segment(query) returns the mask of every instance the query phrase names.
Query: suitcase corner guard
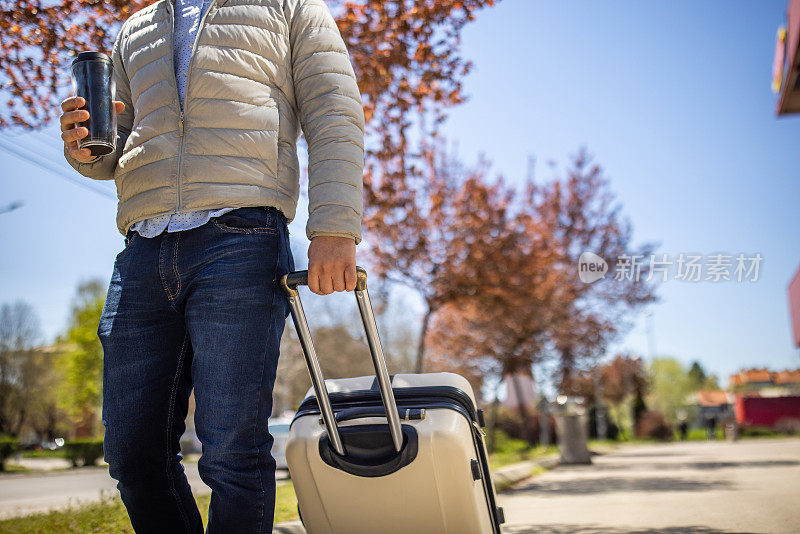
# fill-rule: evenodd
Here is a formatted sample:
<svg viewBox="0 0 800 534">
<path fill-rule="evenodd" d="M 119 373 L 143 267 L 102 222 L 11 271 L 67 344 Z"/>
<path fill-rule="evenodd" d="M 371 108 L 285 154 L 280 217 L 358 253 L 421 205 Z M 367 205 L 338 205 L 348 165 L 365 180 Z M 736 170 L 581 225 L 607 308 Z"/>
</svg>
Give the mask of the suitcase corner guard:
<svg viewBox="0 0 800 534">
<path fill-rule="evenodd" d="M 400 451 L 396 452 L 388 430 L 388 425 L 381 425 L 370 424 L 339 427 L 340 435 L 347 452 L 346 456 L 339 455 L 333 448 L 328 435 L 323 435 L 319 441 L 319 452 L 321 458 L 327 465 L 356 476 L 365 477 L 381 477 L 391 474 L 408 465 L 416 458 L 418 450 L 418 439 L 416 429 L 410 425 L 402 425 L 403 445 Z"/>
</svg>

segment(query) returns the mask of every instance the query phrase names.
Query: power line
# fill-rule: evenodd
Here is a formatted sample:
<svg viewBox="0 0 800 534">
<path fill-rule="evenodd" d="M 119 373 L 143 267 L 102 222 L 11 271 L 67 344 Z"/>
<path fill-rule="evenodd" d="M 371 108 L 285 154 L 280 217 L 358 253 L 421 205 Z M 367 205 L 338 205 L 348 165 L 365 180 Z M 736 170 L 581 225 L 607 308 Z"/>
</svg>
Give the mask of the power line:
<svg viewBox="0 0 800 534">
<path fill-rule="evenodd" d="M 37 150 L 35 153 L 40 162 L 42 156 L 48 155 L 53 160 L 61 160 L 63 157 L 63 152 L 55 147 L 64 143 L 59 131 L 54 132 L 54 136 L 47 133 L 53 130 L 43 129 L 34 132 L 30 132 L 26 135 L 25 140 L 36 142 L 48 154 L 44 154 Z M 102 191 L 104 196 L 117 200 L 115 187 L 105 187 L 106 181 L 95 181 L 87 182 L 71 174 L 72 168 L 59 167 L 59 171 L 61 175 L 66 174 L 65 178 L 75 183 L 81 182 L 82 186 L 87 186 Z M 0 141 L 5 137 L 8 141 L 10 137 L 15 140 L 22 134 L 12 135 L 6 135 L 4 132 L 0 134 Z M 12 145 L 16 145 L 18 141 L 12 141 Z"/>
<path fill-rule="evenodd" d="M 0 214 L 4 214 L 15 210 L 21 208 L 25 204 L 21 201 L 15 201 L 5 205 L 7 206 L 0 207 Z"/>
<path fill-rule="evenodd" d="M 117 196 L 108 189 L 93 187 L 90 183 L 75 177 L 54 166 L 48 162 L 44 162 L 38 159 L 22 146 L 18 144 L 12 147 L 8 146 L 0 136 L 0 149 L 13 156 L 15 156 L 74 184 L 105 197 L 117 201 Z M 21 153 L 26 150 L 28 154 Z"/>
</svg>

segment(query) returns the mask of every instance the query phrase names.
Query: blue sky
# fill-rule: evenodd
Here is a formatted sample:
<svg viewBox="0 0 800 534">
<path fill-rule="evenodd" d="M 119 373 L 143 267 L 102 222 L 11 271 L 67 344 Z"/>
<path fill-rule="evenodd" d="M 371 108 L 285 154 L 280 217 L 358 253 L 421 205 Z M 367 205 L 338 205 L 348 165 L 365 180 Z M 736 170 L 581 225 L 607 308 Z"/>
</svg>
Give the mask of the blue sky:
<svg viewBox="0 0 800 534">
<path fill-rule="evenodd" d="M 775 34 L 785 9 L 785 0 L 706 2 L 607 1 L 603 2 L 504 0 L 496 7 L 480 12 L 476 21 L 464 29 L 463 52 L 475 65 L 464 86 L 471 100 L 452 111 L 443 132 L 458 145 L 462 160 L 473 163 L 481 151 L 509 181 L 523 180 L 529 156 L 537 158 L 537 178 L 548 179 L 553 171 L 548 161 L 561 165 L 584 145 L 606 172 L 635 229 L 636 241 L 660 241 L 660 254 L 760 253 L 764 257 L 758 282 L 684 283 L 669 279 L 660 289 L 661 302 L 651 308 L 656 354 L 673 355 L 687 362 L 697 358 L 711 371 L 724 376 L 743 366 L 800 367 L 800 353 L 791 345 L 786 286 L 800 263 L 800 177 L 797 163 L 800 117 L 776 118 L 770 83 Z M 0 205 L 22 199 L 25 207 L 0 216 L 0 302 L 25 299 L 37 307 L 48 339 L 64 329 L 76 283 L 90 277 L 108 278 L 123 241 L 114 224 L 115 202 L 1 151 L 3 172 Z M 63 160 L 57 127 L 15 139 L 76 179 L 81 179 Z M 617 346 L 649 355 L 644 315 Z M 305 207 L 291 231 L 302 242 Z M 111 184 L 91 184 L 111 191 Z"/>
</svg>

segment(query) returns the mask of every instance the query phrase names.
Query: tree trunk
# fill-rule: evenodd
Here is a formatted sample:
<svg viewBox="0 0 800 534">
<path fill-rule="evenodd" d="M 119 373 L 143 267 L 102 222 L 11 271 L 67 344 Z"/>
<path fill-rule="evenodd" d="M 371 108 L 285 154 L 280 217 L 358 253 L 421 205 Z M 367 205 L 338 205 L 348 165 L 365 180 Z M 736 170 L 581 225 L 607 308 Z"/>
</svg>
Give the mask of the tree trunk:
<svg viewBox="0 0 800 534">
<path fill-rule="evenodd" d="M 425 342 L 431 316 L 433 311 L 429 305 L 423 319 L 418 346 L 415 367 L 415 373 L 419 374 L 423 372 L 424 364 L 424 360 Z"/>
<path fill-rule="evenodd" d="M 522 389 L 517 373 L 515 372 L 511 374 L 512 383 L 517 399 L 518 409 L 522 422 L 523 435 L 525 440 L 531 445 L 535 444 L 531 435 L 527 409 L 523 396 Z"/>
<path fill-rule="evenodd" d="M 497 419 L 498 415 L 499 401 L 498 393 L 499 387 L 495 389 L 495 393 L 491 409 L 490 425 L 488 429 L 488 450 L 490 454 L 495 451 L 496 443 Z"/>
<path fill-rule="evenodd" d="M 548 402 L 543 395 L 539 402 L 539 445 L 543 447 L 548 447 L 551 443 L 550 422 Z"/>
<path fill-rule="evenodd" d="M 606 413 L 603 404 L 602 371 L 599 365 L 593 373 L 594 387 L 595 421 L 595 427 L 597 438 L 600 440 L 607 440 L 607 426 Z"/>
</svg>

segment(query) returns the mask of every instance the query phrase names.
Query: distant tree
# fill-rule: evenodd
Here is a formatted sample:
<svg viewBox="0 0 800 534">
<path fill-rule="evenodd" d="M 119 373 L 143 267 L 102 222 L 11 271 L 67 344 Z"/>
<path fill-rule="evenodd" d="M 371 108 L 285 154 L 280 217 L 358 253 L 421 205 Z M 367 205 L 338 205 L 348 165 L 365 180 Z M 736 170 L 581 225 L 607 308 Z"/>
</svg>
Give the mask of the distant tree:
<svg viewBox="0 0 800 534">
<path fill-rule="evenodd" d="M 39 320 L 34 308 L 29 303 L 22 301 L 18 301 L 11 303 L 6 303 L 0 306 L 0 352 L 28 350 L 37 344 L 41 337 Z"/>
<path fill-rule="evenodd" d="M 446 151 L 443 140 L 437 140 L 425 148 L 424 168 L 419 169 L 414 178 L 396 182 L 394 191 L 382 197 L 374 197 L 365 222 L 369 237 L 369 254 L 376 274 L 418 292 L 425 304 L 418 342 L 415 366 L 416 373 L 423 371 L 427 337 L 432 317 L 447 304 L 461 305 L 486 293 L 486 286 L 499 284 L 497 266 L 505 252 L 514 252 L 506 248 L 504 236 L 509 233 L 508 208 L 514 192 L 499 180 L 489 184 L 485 179 L 486 165 L 483 160 L 473 169 L 466 168 Z"/>
<path fill-rule="evenodd" d="M 19 435 L 29 416 L 31 408 L 28 402 L 31 396 L 36 393 L 35 388 L 40 369 L 35 366 L 32 350 L 40 338 L 39 319 L 34 309 L 29 303 L 22 301 L 0 305 L 0 434 Z"/>
<path fill-rule="evenodd" d="M 689 377 L 695 385 L 699 388 L 705 383 L 706 379 L 706 374 L 701 364 L 697 361 L 693 361 L 689 369 L 688 373 Z"/>
<path fill-rule="evenodd" d="M 556 382 L 569 383 L 573 373 L 592 365 L 596 358 L 604 353 L 610 341 L 626 329 L 631 312 L 655 299 L 653 285 L 646 280 L 646 267 L 638 280 L 619 281 L 610 275 L 589 285 L 580 281 L 577 269 L 579 256 L 588 250 L 611 262 L 622 256 L 648 256 L 652 245 L 636 247 L 632 244 L 632 229 L 616 202 L 601 169 L 582 151 L 572 161 L 565 178 L 537 184 L 529 177 L 524 194 L 504 213 L 505 221 L 484 250 L 501 250 L 502 254 L 486 254 L 476 260 L 483 267 L 472 271 L 486 273 L 473 279 L 474 286 L 487 285 L 483 298 L 470 300 L 468 304 L 459 301 L 443 309 L 451 317 L 439 317 L 436 324 L 441 350 L 479 360 L 479 369 L 488 369 L 486 360 L 495 361 L 503 376 L 530 370 L 532 365 L 547 360 L 556 360 L 559 374 Z M 527 418 L 526 407 L 521 402 L 519 410 L 524 422 Z"/>
<path fill-rule="evenodd" d="M 286 323 L 280 345 L 280 353 L 273 394 L 273 416 L 280 416 L 284 411 L 295 411 L 310 386 L 308 373 L 299 342 L 293 327 Z"/>
<path fill-rule="evenodd" d="M 629 354 L 621 354 L 599 367 L 600 377 L 599 385 L 596 378 L 597 367 L 573 371 L 560 385 L 560 389 L 564 394 L 584 397 L 588 405 L 594 410 L 596 402 L 596 387 L 601 387 L 601 401 L 610 418 L 614 420 L 618 427 L 623 425 L 632 430 L 640 415 L 646 411 L 644 399 L 650 390 L 651 384 L 647 369 L 640 358 Z"/>
<path fill-rule="evenodd" d="M 707 374 L 701 363 L 697 361 L 693 361 L 689 369 L 688 374 L 696 390 L 720 390 L 717 377 L 712 374 Z"/>
<path fill-rule="evenodd" d="M 567 277 L 568 285 L 560 289 L 566 298 L 562 300 L 561 317 L 556 323 L 557 328 L 553 338 L 554 349 L 560 360 L 562 378 L 568 378 L 569 373 L 580 368 L 582 362 L 593 364 L 594 359 L 603 354 L 609 342 L 629 327 L 631 314 L 644 305 L 655 301 L 655 281 L 648 280 L 649 266 L 642 265 L 637 275 L 630 280 L 617 280 L 613 269 L 618 259 L 626 257 L 649 257 L 653 252 L 654 244 L 633 245 L 633 226 L 622 211 L 603 169 L 595 163 L 585 149 L 581 149 L 570 161 L 564 176 L 539 185 L 531 182 L 528 187 L 529 202 L 535 207 L 534 216 L 540 218 L 544 227 L 543 234 L 552 236 L 552 246 L 558 253 L 558 270 L 572 275 Z M 592 283 L 583 283 L 577 275 L 578 259 L 585 252 L 592 252 L 608 262 L 610 271 L 604 278 Z"/>
<path fill-rule="evenodd" d="M 648 405 L 653 409 L 661 413 L 672 423 L 678 422 L 678 412 L 684 407 L 691 402 L 691 394 L 696 391 L 696 384 L 681 362 L 674 358 L 659 358 L 650 362 L 648 371 L 650 375 L 652 385 L 648 399 Z"/>
<path fill-rule="evenodd" d="M 94 437 L 100 430 L 95 423 L 102 398 L 102 383 L 103 351 L 97 332 L 105 297 L 104 284 L 98 280 L 92 280 L 79 285 L 76 292 L 70 326 L 66 334 L 60 338 L 58 344 L 63 350 L 60 364 L 64 379 L 64 385 L 61 397 L 61 405 L 76 427 L 76 437 Z"/>
<path fill-rule="evenodd" d="M 51 441 L 57 437 L 63 436 L 67 429 L 64 412 L 58 407 L 58 400 L 63 378 L 57 367 L 59 353 L 52 347 L 38 347 L 21 353 L 20 368 L 21 372 L 18 390 L 19 413 L 25 416 L 21 423 L 26 435 L 29 430 L 37 436 L 39 440 Z"/>
<path fill-rule="evenodd" d="M 627 354 L 618 355 L 611 361 L 600 366 L 602 390 L 602 400 L 609 404 L 616 405 L 625 402 L 631 395 L 644 396 L 649 392 L 651 385 L 647 370 L 640 359 Z M 569 379 L 561 384 L 560 388 L 565 394 L 583 396 L 591 403 L 594 398 L 595 381 L 594 376 L 596 369 L 592 368 L 587 370 L 582 370 L 572 373 Z"/>
<path fill-rule="evenodd" d="M 359 320 L 354 314 L 341 316 L 329 324 L 312 329 L 312 336 L 321 367 L 326 379 L 373 375 L 374 369 L 365 339 L 361 336 L 352 335 L 353 324 L 360 324 Z M 296 332 L 287 324 L 282 339 L 276 382 L 273 395 L 274 403 L 273 414 L 278 415 L 285 411 L 295 411 L 311 386 L 309 375 Z M 390 370 L 398 368 L 398 360 L 384 343 L 384 351 Z"/>
</svg>

